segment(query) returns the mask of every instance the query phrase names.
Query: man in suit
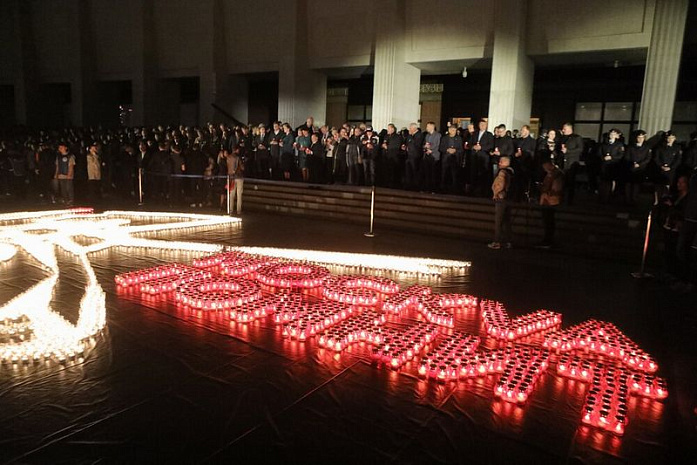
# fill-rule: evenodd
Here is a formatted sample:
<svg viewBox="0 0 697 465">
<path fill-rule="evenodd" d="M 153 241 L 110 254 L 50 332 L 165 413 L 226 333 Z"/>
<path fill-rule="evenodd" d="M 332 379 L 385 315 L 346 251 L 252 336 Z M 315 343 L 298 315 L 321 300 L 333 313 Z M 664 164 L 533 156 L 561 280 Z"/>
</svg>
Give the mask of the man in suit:
<svg viewBox="0 0 697 465">
<path fill-rule="evenodd" d="M 583 141 L 581 137 L 574 133 L 573 125 L 570 123 L 565 123 L 562 128 L 561 149 L 563 156 L 563 166 L 565 170 L 565 178 L 566 198 L 568 205 L 572 205 L 574 200 L 576 183 L 576 178 L 580 167 L 581 159 L 581 155 L 583 152 Z"/>
<path fill-rule="evenodd" d="M 324 146 L 320 140 L 321 134 L 317 132 L 315 132 L 310 135 L 311 141 L 311 145 L 306 149 L 307 155 L 307 164 L 309 171 L 309 181 L 312 183 L 318 183 L 322 182 L 323 165 L 325 152 L 324 151 Z"/>
<path fill-rule="evenodd" d="M 423 145 L 424 135 L 416 123 L 411 123 L 405 140 L 404 147 L 407 153 L 406 167 L 405 186 L 407 189 L 416 190 L 420 171 L 421 161 L 423 157 Z"/>
<path fill-rule="evenodd" d="M 441 189 L 447 193 L 458 193 L 458 174 L 463 154 L 463 141 L 461 136 L 457 135 L 457 126 L 452 125 L 448 127 L 448 134 L 441 138 L 441 144 L 440 148 L 441 156 Z"/>
<path fill-rule="evenodd" d="M 512 160 L 512 166 L 516 174 L 513 190 L 513 197 L 517 200 L 527 200 L 529 197 L 532 175 L 534 171 L 534 157 L 536 146 L 536 142 L 530 133 L 530 126 L 524 125 L 520 128 L 519 137 L 514 140 L 515 151 Z"/>
<path fill-rule="evenodd" d="M 370 186 L 375 185 L 376 162 L 379 146 L 379 138 L 374 132 L 372 127 L 367 127 L 365 132 L 361 138 L 361 143 L 362 145 L 361 152 L 363 163 L 365 185 Z"/>
<path fill-rule="evenodd" d="M 264 124 L 260 124 L 258 134 L 254 138 L 252 146 L 255 153 L 255 158 L 257 165 L 257 174 L 263 179 L 269 179 L 271 175 L 270 153 L 269 149 L 270 145 L 270 138 L 268 133 Z"/>
<path fill-rule="evenodd" d="M 476 165 L 472 167 L 473 171 L 473 184 L 478 195 L 483 196 L 488 192 L 490 185 L 490 153 L 494 147 L 494 138 L 492 133 L 487 130 L 488 124 L 485 119 L 480 119 L 478 123 L 478 131 L 473 134 L 469 142 L 472 152 L 472 158 Z"/>
<path fill-rule="evenodd" d="M 441 135 L 436 129 L 435 123 L 431 121 L 426 124 L 426 133 L 424 137 L 424 155 L 421 172 L 421 190 L 429 192 L 434 192 L 436 188 L 436 182 L 439 180 L 435 174 L 439 172 L 441 155 L 440 151 Z"/>
<path fill-rule="evenodd" d="M 279 144 L 283 139 L 285 135 L 283 130 L 281 128 L 281 123 L 277 121 L 273 123 L 273 129 L 269 135 L 269 148 L 271 160 L 271 164 L 270 168 L 273 179 L 281 179 L 282 175 L 281 162 L 281 149 Z"/>
<path fill-rule="evenodd" d="M 385 136 L 382 145 L 383 154 L 382 159 L 382 171 L 384 174 L 384 185 L 391 188 L 399 188 L 401 185 L 401 172 L 399 169 L 401 148 L 403 143 L 402 138 L 394 124 L 390 123 L 387 127 Z"/>
<path fill-rule="evenodd" d="M 507 134 L 507 129 L 505 124 L 500 124 L 495 129 L 494 147 L 491 153 L 492 177 L 495 177 L 498 171 L 498 163 L 500 158 L 505 156 L 511 158 L 514 153 L 514 145 L 511 136 Z"/>
</svg>

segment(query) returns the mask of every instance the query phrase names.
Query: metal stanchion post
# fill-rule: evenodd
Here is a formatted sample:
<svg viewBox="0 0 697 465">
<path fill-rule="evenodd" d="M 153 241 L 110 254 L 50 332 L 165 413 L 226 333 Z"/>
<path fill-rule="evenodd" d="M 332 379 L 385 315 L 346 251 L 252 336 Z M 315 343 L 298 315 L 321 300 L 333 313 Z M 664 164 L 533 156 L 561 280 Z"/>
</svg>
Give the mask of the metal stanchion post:
<svg viewBox="0 0 697 465">
<path fill-rule="evenodd" d="M 370 231 L 363 234 L 366 238 L 367 237 L 371 238 L 375 236 L 373 231 L 374 221 L 374 216 L 375 194 L 375 187 L 373 184 L 371 192 L 371 197 L 370 220 Z"/>
<path fill-rule="evenodd" d="M 143 170 L 144 169 L 140 168 L 138 170 L 138 179 L 139 199 L 139 205 L 143 205 L 144 204 L 143 199 L 143 184 L 142 180 Z"/>
<path fill-rule="evenodd" d="M 230 216 L 231 214 L 231 196 L 230 192 L 232 188 L 231 183 L 231 177 L 229 174 L 227 177 L 227 215 Z"/>
<path fill-rule="evenodd" d="M 633 277 L 638 279 L 652 277 L 652 275 L 645 272 L 645 267 L 646 259 L 650 237 L 650 233 L 652 220 L 652 212 L 649 212 L 646 229 L 643 251 L 640 271 L 632 273 Z"/>
</svg>

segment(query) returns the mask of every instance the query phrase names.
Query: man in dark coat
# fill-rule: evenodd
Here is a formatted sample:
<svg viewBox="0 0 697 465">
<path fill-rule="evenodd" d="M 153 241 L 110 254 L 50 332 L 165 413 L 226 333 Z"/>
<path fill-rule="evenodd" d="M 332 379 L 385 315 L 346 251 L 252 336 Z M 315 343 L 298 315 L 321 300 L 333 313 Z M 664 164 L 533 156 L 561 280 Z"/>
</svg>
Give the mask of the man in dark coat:
<svg viewBox="0 0 697 465">
<path fill-rule="evenodd" d="M 491 132 L 487 131 L 488 122 L 482 118 L 478 123 L 478 131 L 472 134 L 469 142 L 472 152 L 472 158 L 474 162 L 472 169 L 472 177 L 475 190 L 479 196 L 484 196 L 488 192 L 490 183 L 490 153 L 494 147 L 494 138 Z"/>
<path fill-rule="evenodd" d="M 561 146 L 561 150 L 563 161 L 562 165 L 565 171 L 565 178 L 566 200 L 568 205 L 573 205 L 575 195 L 576 179 L 579 171 L 581 160 L 581 156 L 584 148 L 583 139 L 578 135 L 574 133 L 574 129 L 572 123 L 565 123 L 562 128 Z"/>
<path fill-rule="evenodd" d="M 420 164 L 423 157 L 423 144 L 424 136 L 421 130 L 416 123 L 411 123 L 404 144 L 407 155 L 406 165 L 405 188 L 413 190 L 417 189 L 417 183 L 419 179 L 420 168 Z"/>
<path fill-rule="evenodd" d="M 462 163 L 464 142 L 461 137 L 457 133 L 457 125 L 448 126 L 448 134 L 441 138 L 441 145 L 440 150 L 442 162 L 441 169 L 441 188 L 443 192 L 456 194 L 459 193 L 458 172 Z"/>
</svg>

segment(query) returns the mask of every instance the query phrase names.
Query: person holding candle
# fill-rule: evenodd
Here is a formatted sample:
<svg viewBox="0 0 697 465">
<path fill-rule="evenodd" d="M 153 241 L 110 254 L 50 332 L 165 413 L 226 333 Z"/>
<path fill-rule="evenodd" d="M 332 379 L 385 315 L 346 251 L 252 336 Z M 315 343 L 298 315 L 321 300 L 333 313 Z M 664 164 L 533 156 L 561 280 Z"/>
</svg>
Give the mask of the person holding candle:
<svg viewBox="0 0 697 465">
<path fill-rule="evenodd" d="M 495 234 L 494 241 L 488 244 L 489 249 L 499 250 L 503 247 L 508 249 L 512 248 L 511 238 L 512 234 L 511 227 L 511 222 L 510 207 L 507 202 L 507 198 L 514 172 L 510 165 L 510 157 L 501 157 L 499 161 L 499 169 L 497 175 L 492 184 L 493 197 L 495 208 Z"/>
</svg>

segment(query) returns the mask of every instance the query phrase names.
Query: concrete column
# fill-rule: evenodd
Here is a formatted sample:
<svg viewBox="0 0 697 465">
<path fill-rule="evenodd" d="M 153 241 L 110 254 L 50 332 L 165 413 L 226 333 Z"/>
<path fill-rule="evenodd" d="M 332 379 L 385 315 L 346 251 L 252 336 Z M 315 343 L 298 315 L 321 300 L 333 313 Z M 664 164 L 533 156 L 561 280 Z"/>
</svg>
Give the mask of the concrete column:
<svg viewBox="0 0 697 465">
<path fill-rule="evenodd" d="M 279 92 L 278 115 L 279 120 L 290 123 L 294 127 L 303 123 L 308 116 L 314 117 L 315 123 L 319 125 L 324 124 L 326 117 L 326 102 L 327 82 L 326 75 L 309 67 L 308 35 L 308 0 L 295 0 L 294 5 L 296 14 L 292 37 L 288 37 L 288 44 L 293 44 L 279 64 Z"/>
<path fill-rule="evenodd" d="M 419 120 L 419 98 L 421 71 L 417 68 L 405 62 L 405 18 L 406 6 L 404 0 L 386 0 L 376 4 L 377 12 L 377 17 L 381 18 L 380 27 L 376 29 L 372 124 L 378 130 L 385 128 L 391 122 L 399 129 Z"/>
<path fill-rule="evenodd" d="M 15 37 L 17 38 L 17 46 L 15 53 L 16 72 L 14 86 L 16 122 L 20 124 L 33 124 L 33 112 L 37 102 L 35 97 L 38 93 L 38 73 L 36 63 L 36 56 L 31 25 L 30 4 L 21 0 L 14 0 L 11 4 L 11 12 L 14 16 Z"/>
<path fill-rule="evenodd" d="M 531 59 L 527 56 L 526 47 L 527 0 L 495 0 L 494 4 L 495 12 L 494 44 L 492 66 L 491 86 L 488 119 L 490 129 L 501 123 L 506 124 L 508 129 L 518 128 L 524 124 L 529 124 L 531 110 L 534 72 L 534 65 Z"/>
<path fill-rule="evenodd" d="M 131 124 L 135 126 L 153 125 L 158 123 L 156 115 L 157 97 L 156 69 L 157 71 L 154 19 L 154 13 L 152 0 L 140 0 L 133 5 L 134 11 L 132 16 L 134 23 L 133 32 L 139 36 L 136 45 L 137 49 L 135 54 L 137 58 L 135 63 L 132 84 L 132 105 Z"/>
<path fill-rule="evenodd" d="M 662 0 L 656 2 L 650 44 L 648 50 L 639 121 L 639 127 L 649 134 L 654 134 L 660 130 L 668 130 L 671 126 L 677 90 L 677 85 L 685 27 L 689 4 L 688 0 Z"/>
</svg>

